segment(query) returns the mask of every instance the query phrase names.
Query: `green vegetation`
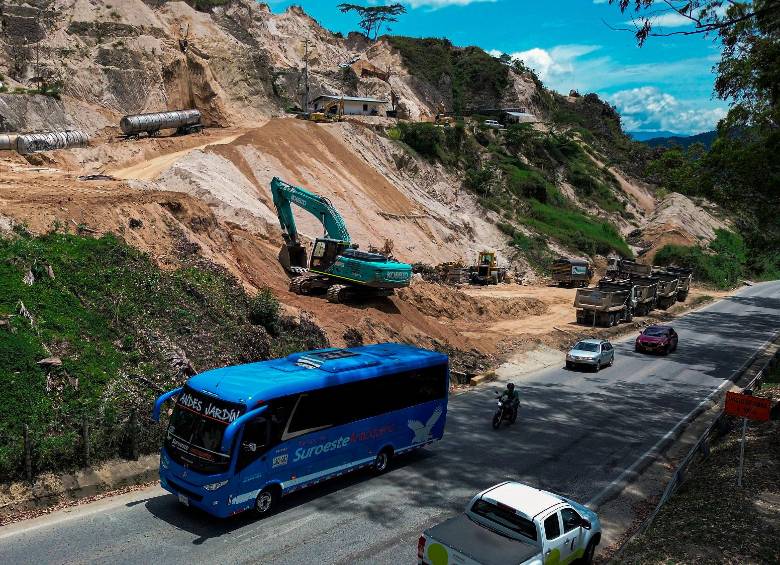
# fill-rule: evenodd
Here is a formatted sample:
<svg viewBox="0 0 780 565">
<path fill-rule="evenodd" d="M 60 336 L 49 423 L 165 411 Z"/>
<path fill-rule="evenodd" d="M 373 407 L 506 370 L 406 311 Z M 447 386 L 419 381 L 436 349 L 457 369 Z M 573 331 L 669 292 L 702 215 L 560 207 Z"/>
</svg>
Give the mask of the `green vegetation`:
<svg viewBox="0 0 780 565">
<path fill-rule="evenodd" d="M 664 247 L 656 254 L 654 262 L 659 265 L 673 265 L 692 268 L 697 279 L 723 289 L 734 287 L 744 275 L 745 267 L 747 260 L 747 250 L 743 238 L 738 234 L 725 230 L 718 230 L 716 239 L 710 244 L 708 252 L 698 247 L 689 247 L 674 245 L 668 245 Z"/>
<path fill-rule="evenodd" d="M 751 3 L 730 3 L 724 15 L 715 17 L 716 11 L 710 9 L 704 23 L 715 26 L 723 47 L 721 60 L 717 66 L 716 93 L 722 100 L 734 101 L 727 117 L 718 125 L 718 136 L 708 151 L 703 146 L 693 146 L 686 150 L 675 148 L 657 151 L 647 167 L 647 174 L 664 188 L 692 196 L 704 197 L 720 205 L 735 217 L 735 225 L 745 244 L 746 250 L 745 275 L 763 280 L 780 278 L 780 223 L 777 212 L 780 207 L 780 132 L 777 126 L 780 121 L 780 97 L 777 92 L 780 81 L 780 5 L 766 0 L 757 0 Z"/>
<path fill-rule="evenodd" d="M 477 195 L 482 206 L 499 214 L 506 220 L 502 229 L 513 239 L 514 245 L 537 270 L 547 271 L 552 254 L 543 240 L 530 240 L 515 229 L 511 223 L 521 224 L 568 247 L 589 255 L 608 254 L 611 250 L 630 258 L 631 251 L 615 227 L 606 221 L 579 210 L 561 194 L 556 185 L 560 172 L 570 182 L 581 201 L 608 212 L 625 213 L 625 205 L 617 196 L 616 181 L 609 171 L 599 168 L 589 157 L 575 138 L 562 133 L 542 133 L 526 125 L 512 125 L 504 133 L 477 128 L 472 132 L 462 124 L 443 128 L 430 123 L 402 123 L 388 130 L 389 137 L 398 139 L 417 154 L 464 171 L 464 187 Z"/>
<path fill-rule="evenodd" d="M 447 165 L 455 165 L 463 154 L 466 135 L 462 122 L 450 127 L 439 127 L 431 123 L 421 122 L 423 123 L 400 122 L 399 126 L 388 131 L 388 136 L 392 138 L 396 136 L 405 144 L 419 154 L 430 159 L 437 159 Z"/>
<path fill-rule="evenodd" d="M 94 462 L 124 453 L 129 412 L 136 408 L 139 422 L 143 422 L 151 407 L 151 401 L 160 391 L 181 383 L 191 371 L 244 363 L 326 345 L 324 334 L 310 322 L 296 322 L 281 315 L 278 301 L 267 288 L 252 299 L 237 280 L 220 268 L 202 261 L 173 271 L 161 271 L 149 257 L 110 235 L 95 239 L 55 233 L 35 238 L 21 231 L 17 237 L 0 240 L 0 383 L 4 396 L 0 408 L 0 476 L 17 478 L 22 471 L 22 427 L 28 424 L 33 444 L 33 467 L 35 471 L 68 469 L 79 465 L 81 449 L 76 433 L 86 419 L 92 431 L 90 446 Z M 159 446 L 158 427 L 143 426 L 140 442 L 141 451 L 155 451 Z M 62 363 L 48 366 L 37 362 L 47 357 L 58 357 Z"/>
<path fill-rule="evenodd" d="M 59 100 L 60 98 L 63 85 L 60 81 L 52 84 L 43 84 L 38 88 L 34 88 L 14 87 L 13 90 L 9 90 L 7 86 L 0 87 L 0 93 L 4 93 L 28 95 L 35 95 L 37 94 L 51 97 Z"/>
<path fill-rule="evenodd" d="M 553 237 L 565 245 L 581 251 L 591 256 L 597 254 L 605 255 L 614 250 L 622 256 L 630 258 L 633 254 L 614 226 L 608 222 L 591 217 L 575 210 L 556 207 L 536 201 L 530 201 L 530 212 L 520 218 L 523 223 L 537 232 Z"/>
<path fill-rule="evenodd" d="M 496 107 L 509 83 L 509 67 L 505 65 L 478 47 L 455 48 L 447 39 L 428 38 L 424 39 L 396 36 L 389 36 L 388 40 L 400 53 L 405 65 L 413 75 L 440 89 L 445 88 L 444 95 L 452 100 L 454 111 L 460 115 L 479 107 Z"/>
</svg>

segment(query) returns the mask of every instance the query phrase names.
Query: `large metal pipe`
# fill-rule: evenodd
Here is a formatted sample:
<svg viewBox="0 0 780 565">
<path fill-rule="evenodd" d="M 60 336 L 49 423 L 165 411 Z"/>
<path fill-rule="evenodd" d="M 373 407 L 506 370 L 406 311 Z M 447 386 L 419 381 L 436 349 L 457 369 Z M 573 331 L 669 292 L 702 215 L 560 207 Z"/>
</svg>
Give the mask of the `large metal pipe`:
<svg viewBox="0 0 780 565">
<path fill-rule="evenodd" d="M 48 151 L 76 147 L 82 147 L 88 145 L 89 141 L 89 136 L 84 132 L 77 130 L 66 131 L 24 134 L 18 135 L 16 142 L 16 149 L 19 154 L 28 154 L 43 151 Z"/>
<path fill-rule="evenodd" d="M 199 126 L 201 122 L 201 112 L 195 109 L 181 110 L 167 112 L 130 115 L 125 116 L 121 119 L 120 126 L 124 134 L 129 135 L 136 135 L 140 133 L 155 133 L 162 129 L 175 129 L 183 131 L 193 126 Z"/>
<path fill-rule="evenodd" d="M 15 150 L 18 136 L 17 134 L 0 134 L 0 150 Z"/>
<path fill-rule="evenodd" d="M 17 134 L 0 134 L 0 150 L 16 150 L 16 144 Z"/>
</svg>

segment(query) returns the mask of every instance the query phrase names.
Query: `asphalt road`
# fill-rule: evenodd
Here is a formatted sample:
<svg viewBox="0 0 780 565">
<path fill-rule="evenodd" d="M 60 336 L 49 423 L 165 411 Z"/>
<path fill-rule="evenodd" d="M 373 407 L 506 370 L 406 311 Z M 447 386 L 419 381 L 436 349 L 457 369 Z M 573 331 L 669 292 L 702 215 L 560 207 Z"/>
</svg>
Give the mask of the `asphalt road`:
<svg viewBox="0 0 780 565">
<path fill-rule="evenodd" d="M 631 340 L 616 344 L 616 364 L 598 373 L 580 373 L 554 368 L 527 375 L 519 381 L 523 409 L 516 425 L 495 431 L 489 426 L 494 406 L 492 386 L 451 398 L 445 439 L 431 448 L 399 460 L 390 472 L 378 478 L 362 472 L 286 497 L 278 514 L 262 521 L 241 517 L 222 522 L 179 505 L 174 497 L 156 487 L 0 528 L 0 563 L 372 563 L 415 563 L 417 538 L 423 529 L 458 512 L 474 492 L 509 478 L 566 494 L 583 502 L 595 497 L 749 359 L 780 327 L 780 281 L 748 287 L 732 297 L 674 321 L 681 339 L 678 351 L 666 357 L 634 354 Z"/>
</svg>

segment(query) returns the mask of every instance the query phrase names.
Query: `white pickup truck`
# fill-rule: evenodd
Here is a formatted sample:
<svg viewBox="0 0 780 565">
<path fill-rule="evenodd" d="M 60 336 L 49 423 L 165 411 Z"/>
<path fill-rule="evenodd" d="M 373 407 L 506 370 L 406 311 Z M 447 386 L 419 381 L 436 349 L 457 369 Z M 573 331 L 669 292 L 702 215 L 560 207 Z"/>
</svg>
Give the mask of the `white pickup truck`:
<svg viewBox="0 0 780 565">
<path fill-rule="evenodd" d="M 454 517 L 425 531 L 418 541 L 418 564 L 426 565 L 564 565 L 579 559 L 590 565 L 601 536 L 601 526 L 597 515 L 582 505 L 558 495 L 515 482 L 505 482 L 477 494 L 469 503 L 464 514 Z"/>
</svg>

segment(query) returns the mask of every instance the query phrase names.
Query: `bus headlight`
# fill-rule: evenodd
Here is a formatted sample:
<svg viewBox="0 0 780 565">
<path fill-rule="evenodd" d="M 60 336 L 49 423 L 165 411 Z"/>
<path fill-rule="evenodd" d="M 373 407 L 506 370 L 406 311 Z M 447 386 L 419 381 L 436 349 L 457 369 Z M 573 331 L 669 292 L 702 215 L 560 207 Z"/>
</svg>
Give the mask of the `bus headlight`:
<svg viewBox="0 0 780 565">
<path fill-rule="evenodd" d="M 161 466 L 164 469 L 168 469 L 170 463 L 168 458 L 166 454 L 164 452 L 161 456 L 160 460 Z"/>
<path fill-rule="evenodd" d="M 215 491 L 221 488 L 227 484 L 230 481 L 226 480 L 225 481 L 221 481 L 219 482 L 206 485 L 205 484 L 203 488 L 209 491 Z"/>
</svg>

